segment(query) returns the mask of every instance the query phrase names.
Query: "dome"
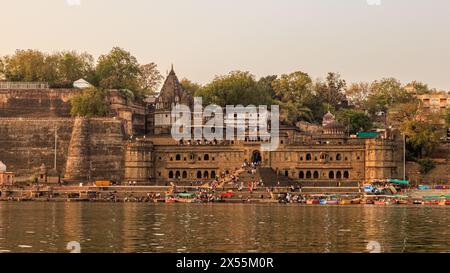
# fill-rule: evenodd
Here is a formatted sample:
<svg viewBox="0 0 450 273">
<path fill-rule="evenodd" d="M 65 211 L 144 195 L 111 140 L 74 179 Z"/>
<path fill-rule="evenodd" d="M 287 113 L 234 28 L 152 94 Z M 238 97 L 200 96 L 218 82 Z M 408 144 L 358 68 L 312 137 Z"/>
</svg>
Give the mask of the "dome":
<svg viewBox="0 0 450 273">
<path fill-rule="evenodd" d="M 332 113 L 328 111 L 323 117 L 322 126 L 324 127 L 335 121 L 335 117 Z"/>
<path fill-rule="evenodd" d="M 324 129 L 345 129 L 345 126 L 340 123 L 336 121 L 334 121 L 330 123 L 325 126 L 324 125 Z"/>
<path fill-rule="evenodd" d="M 324 116 L 323 119 L 328 120 L 334 119 L 332 120 L 334 120 L 335 117 L 334 116 L 329 110 Z"/>
<path fill-rule="evenodd" d="M 1 161 L 0 162 L 0 172 L 6 172 L 7 168 L 5 164 Z"/>
<path fill-rule="evenodd" d="M 336 121 L 334 121 L 330 123 L 323 127 L 323 133 L 326 135 L 340 135 L 344 134 L 345 128 L 345 126 Z"/>
</svg>

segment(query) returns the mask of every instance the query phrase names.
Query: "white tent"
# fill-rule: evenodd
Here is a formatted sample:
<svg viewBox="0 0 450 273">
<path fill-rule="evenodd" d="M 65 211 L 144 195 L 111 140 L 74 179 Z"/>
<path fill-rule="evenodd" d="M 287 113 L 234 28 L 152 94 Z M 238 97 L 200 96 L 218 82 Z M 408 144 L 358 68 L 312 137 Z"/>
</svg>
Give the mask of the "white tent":
<svg viewBox="0 0 450 273">
<path fill-rule="evenodd" d="M 92 87 L 92 85 L 90 83 L 83 79 L 80 79 L 78 80 L 73 83 L 73 87 L 76 88 L 82 89 Z"/>
<path fill-rule="evenodd" d="M 7 168 L 5 164 L 1 161 L 0 162 L 0 172 L 6 172 Z"/>
</svg>

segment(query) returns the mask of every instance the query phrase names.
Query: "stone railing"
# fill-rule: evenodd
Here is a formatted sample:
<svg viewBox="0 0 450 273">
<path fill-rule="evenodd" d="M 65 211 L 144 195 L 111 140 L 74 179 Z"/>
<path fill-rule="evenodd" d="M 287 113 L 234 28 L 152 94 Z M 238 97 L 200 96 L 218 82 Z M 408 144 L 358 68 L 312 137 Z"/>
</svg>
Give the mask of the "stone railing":
<svg viewBox="0 0 450 273">
<path fill-rule="evenodd" d="M 49 84 L 45 82 L 0 82 L 0 89 L 47 89 L 49 88 Z"/>
</svg>

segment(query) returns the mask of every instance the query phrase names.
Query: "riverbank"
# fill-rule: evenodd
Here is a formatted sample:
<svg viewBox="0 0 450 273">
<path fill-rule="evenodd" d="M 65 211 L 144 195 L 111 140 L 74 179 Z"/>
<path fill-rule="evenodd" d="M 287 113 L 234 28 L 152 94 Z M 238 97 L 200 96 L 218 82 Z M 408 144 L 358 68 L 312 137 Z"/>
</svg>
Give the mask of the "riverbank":
<svg viewBox="0 0 450 273">
<path fill-rule="evenodd" d="M 266 203 L 275 203 L 317 205 L 414 205 L 450 205 L 450 190 L 411 190 L 403 192 L 402 195 L 367 195 L 363 193 L 341 194 L 312 194 L 302 193 L 300 189 L 282 187 L 272 188 L 256 188 L 250 191 L 236 188 L 218 189 L 213 190 L 206 187 L 183 186 L 177 187 L 175 193 L 173 187 L 165 186 L 111 186 L 107 187 L 87 186 L 72 186 L 42 187 L 33 186 L 21 188 L 4 188 L 0 190 L 0 202 L 82 202 L 125 203 L 129 202 L 138 203 Z"/>
</svg>

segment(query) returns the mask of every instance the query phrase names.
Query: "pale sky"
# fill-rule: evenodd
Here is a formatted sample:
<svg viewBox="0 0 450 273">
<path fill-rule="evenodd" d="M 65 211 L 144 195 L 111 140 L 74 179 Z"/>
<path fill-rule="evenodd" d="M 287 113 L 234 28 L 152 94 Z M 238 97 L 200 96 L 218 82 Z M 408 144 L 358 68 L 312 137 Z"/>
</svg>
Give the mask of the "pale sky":
<svg viewBox="0 0 450 273">
<path fill-rule="evenodd" d="M 450 90 L 450 0 L 445 0 L 0 0 L 1 22 L 0 55 L 11 54 L 16 49 L 37 49 L 49 52 L 67 50 L 87 51 L 95 56 L 108 52 L 113 46 L 120 46 L 130 51 L 142 63 L 155 62 L 164 75 L 173 63 L 178 76 L 202 83 L 210 81 L 215 75 L 227 73 L 232 70 L 249 70 L 258 77 L 273 74 L 287 73 L 299 70 L 309 73 L 312 78 L 324 77 L 328 71 L 339 72 L 349 82 L 374 80 L 389 76 L 396 77 L 404 83 L 414 80 L 424 81 L 432 87 Z"/>
</svg>

